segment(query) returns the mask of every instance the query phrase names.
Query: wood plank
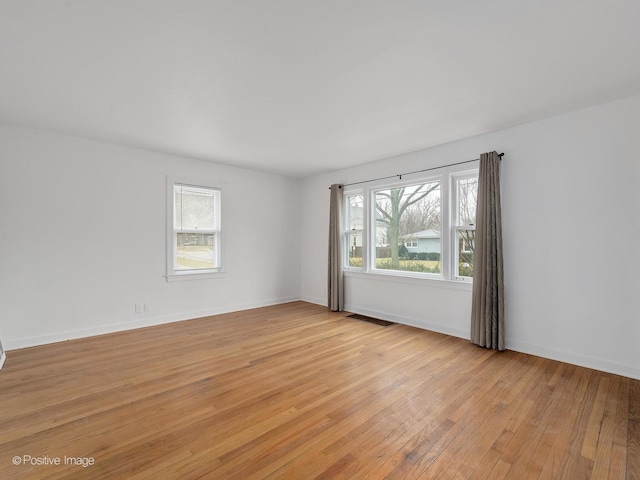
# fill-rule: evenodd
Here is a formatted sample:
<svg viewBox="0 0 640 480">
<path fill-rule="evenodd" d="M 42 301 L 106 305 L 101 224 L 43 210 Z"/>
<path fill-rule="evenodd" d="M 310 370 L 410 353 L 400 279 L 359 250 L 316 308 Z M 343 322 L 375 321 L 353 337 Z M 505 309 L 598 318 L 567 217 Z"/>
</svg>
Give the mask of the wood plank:
<svg viewBox="0 0 640 480">
<path fill-rule="evenodd" d="M 554 441 L 546 458 L 539 476 L 539 480 L 550 480 L 556 478 L 557 473 L 560 469 L 561 464 L 569 446 L 572 430 L 580 411 L 579 407 L 582 403 L 586 393 L 588 383 L 591 376 L 591 371 L 574 368 L 573 374 L 577 379 L 574 389 L 567 387 L 567 391 L 574 394 L 570 396 L 566 394 L 559 404 L 559 408 L 564 408 L 565 415 L 562 418 L 562 423 L 553 431 L 554 437 Z M 569 382 L 571 378 L 566 378 L 565 382 Z"/>
<path fill-rule="evenodd" d="M 608 478 L 612 451 L 614 432 L 616 428 L 615 421 L 615 412 L 617 408 L 617 400 L 620 382 L 618 377 L 613 377 L 610 385 L 601 421 L 592 474 L 594 478 Z"/>
<path fill-rule="evenodd" d="M 514 352 L 496 352 L 476 347 L 465 340 L 401 325 L 382 328 L 302 301 L 14 351 L 0 373 L 0 479 L 72 479 L 239 478 L 351 479 L 378 478 L 443 478 L 486 479 L 515 478 L 564 479 L 585 478 L 640 479 L 640 381 Z M 96 464 L 86 468 L 69 465 L 12 465 L 15 455 L 93 457 Z"/>
<path fill-rule="evenodd" d="M 609 388 L 610 378 L 602 376 L 600 380 L 596 396 L 589 420 L 581 451 L 582 456 L 590 460 L 595 460 L 598 440 L 600 435 L 604 411 Z"/>
</svg>

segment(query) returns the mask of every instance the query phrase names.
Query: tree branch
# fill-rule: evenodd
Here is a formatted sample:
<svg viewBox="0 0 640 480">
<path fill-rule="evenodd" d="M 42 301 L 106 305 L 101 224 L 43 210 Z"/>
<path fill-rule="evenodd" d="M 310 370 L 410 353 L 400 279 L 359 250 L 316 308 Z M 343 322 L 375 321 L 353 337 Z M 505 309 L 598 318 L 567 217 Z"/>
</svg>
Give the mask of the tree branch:
<svg viewBox="0 0 640 480">
<path fill-rule="evenodd" d="M 431 192 L 440 188 L 440 184 L 436 184 L 431 187 L 426 191 L 420 193 L 420 190 L 424 185 L 421 186 L 409 195 L 406 201 L 400 206 L 399 211 L 400 217 L 408 207 L 416 203 L 426 197 Z M 420 196 L 416 198 L 414 198 L 419 192 Z"/>
<path fill-rule="evenodd" d="M 376 205 L 376 210 L 382 214 L 384 218 L 385 219 L 376 219 L 376 221 L 381 221 L 386 224 L 389 225 L 391 220 L 391 217 L 389 213 L 388 213 L 380 207 L 380 205 L 376 202 L 375 207 Z"/>
</svg>

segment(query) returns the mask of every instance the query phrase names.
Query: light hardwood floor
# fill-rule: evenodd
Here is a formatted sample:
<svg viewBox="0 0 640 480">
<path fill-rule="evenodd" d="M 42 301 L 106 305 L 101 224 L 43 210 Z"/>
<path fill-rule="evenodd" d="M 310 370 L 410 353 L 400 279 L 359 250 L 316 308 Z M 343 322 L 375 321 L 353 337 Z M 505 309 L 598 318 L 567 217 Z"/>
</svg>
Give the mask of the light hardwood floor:
<svg viewBox="0 0 640 480">
<path fill-rule="evenodd" d="M 463 340 L 400 325 L 384 327 L 348 318 L 313 304 L 293 303 L 9 352 L 0 376 L 0 479 L 112 479 L 268 478 L 297 479 L 419 478 L 424 479 L 638 479 L 640 472 L 640 381 L 518 353 L 486 351 Z M 94 466 L 31 465 L 27 455 L 42 462 L 69 457 L 94 458 Z M 13 466 L 14 456 L 22 463 Z"/>
</svg>

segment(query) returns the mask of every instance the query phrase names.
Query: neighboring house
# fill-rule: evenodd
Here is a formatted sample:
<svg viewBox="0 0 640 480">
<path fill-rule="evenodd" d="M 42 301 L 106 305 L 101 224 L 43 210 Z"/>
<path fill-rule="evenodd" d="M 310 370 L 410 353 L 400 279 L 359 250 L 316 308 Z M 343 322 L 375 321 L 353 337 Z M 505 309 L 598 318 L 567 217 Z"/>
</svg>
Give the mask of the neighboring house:
<svg viewBox="0 0 640 480">
<path fill-rule="evenodd" d="M 435 252 L 440 253 L 441 251 L 440 232 L 430 229 L 399 236 L 410 253 L 418 253 Z"/>
</svg>

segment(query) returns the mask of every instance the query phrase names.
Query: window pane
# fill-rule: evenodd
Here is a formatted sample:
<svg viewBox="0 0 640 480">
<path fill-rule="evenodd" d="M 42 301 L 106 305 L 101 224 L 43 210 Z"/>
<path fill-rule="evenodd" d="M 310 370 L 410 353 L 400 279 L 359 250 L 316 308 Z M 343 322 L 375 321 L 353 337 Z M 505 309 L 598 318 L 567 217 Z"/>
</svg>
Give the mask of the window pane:
<svg viewBox="0 0 640 480">
<path fill-rule="evenodd" d="M 456 240 L 458 260 L 457 269 L 457 276 L 473 277 L 474 265 L 475 234 L 475 230 L 456 230 L 457 236 Z"/>
<path fill-rule="evenodd" d="M 461 178 L 456 180 L 457 186 L 457 208 L 456 217 L 457 225 L 474 225 L 476 221 L 476 211 L 478 184 L 477 176 L 470 178 Z"/>
<path fill-rule="evenodd" d="M 362 232 L 357 232 L 353 233 L 347 233 L 348 259 L 347 265 L 350 267 L 357 267 L 361 268 L 363 266 L 362 255 Z"/>
<path fill-rule="evenodd" d="M 351 195 L 346 197 L 347 199 L 347 227 L 346 225 L 347 230 L 363 230 L 363 195 Z"/>
<path fill-rule="evenodd" d="M 175 221 L 174 226 L 176 230 L 182 231 L 187 230 L 206 229 L 211 230 L 215 229 L 215 198 L 216 192 L 213 190 L 186 186 L 174 185 L 175 203 Z"/>
<path fill-rule="evenodd" d="M 375 268 L 431 273 L 440 273 L 441 234 L 440 189 L 439 181 L 375 191 Z"/>
<path fill-rule="evenodd" d="M 216 268 L 215 243 L 214 234 L 177 233 L 177 238 L 176 263 L 175 270 L 206 269 Z"/>
</svg>

